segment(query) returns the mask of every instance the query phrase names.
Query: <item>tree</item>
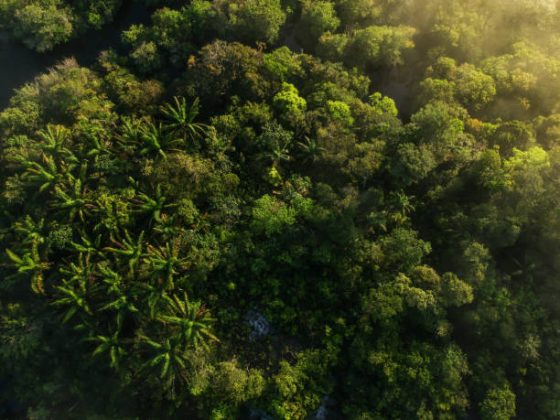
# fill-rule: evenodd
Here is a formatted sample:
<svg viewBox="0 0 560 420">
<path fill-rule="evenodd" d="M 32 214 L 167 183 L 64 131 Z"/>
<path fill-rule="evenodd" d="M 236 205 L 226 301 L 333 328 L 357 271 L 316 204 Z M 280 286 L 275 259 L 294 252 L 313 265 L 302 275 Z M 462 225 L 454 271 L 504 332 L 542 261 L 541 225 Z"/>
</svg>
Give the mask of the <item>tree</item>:
<svg viewBox="0 0 560 420">
<path fill-rule="evenodd" d="M 345 52 L 351 40 L 348 34 L 334 34 L 327 32 L 320 36 L 316 51 L 317 55 L 320 57 L 333 62 L 339 62 L 343 61 Z"/>
<path fill-rule="evenodd" d="M 417 238 L 417 232 L 412 231 L 404 228 L 397 228 L 391 232 L 389 236 L 383 238 L 381 247 L 384 253 L 386 264 L 394 269 L 398 269 L 406 272 L 415 266 L 419 265 L 423 257 L 431 251 L 431 247 L 429 243 Z"/>
<path fill-rule="evenodd" d="M 93 356 L 97 356 L 105 353 L 109 356 L 110 362 L 110 366 L 115 369 L 119 369 L 119 365 L 122 358 L 124 358 L 127 354 L 119 337 L 119 331 L 115 331 L 111 336 L 105 336 L 99 335 L 95 337 L 91 337 L 90 341 L 93 341 L 99 343 L 93 352 Z"/>
<path fill-rule="evenodd" d="M 204 137 L 210 128 L 209 126 L 204 124 L 195 122 L 199 113 L 199 101 L 197 97 L 190 106 L 188 106 L 184 97 L 180 99 L 176 97 L 174 99 L 174 104 L 167 103 L 161 108 L 162 114 L 170 121 L 165 127 L 183 136 L 185 143 L 187 140 L 194 141 L 198 140 L 202 137 Z"/>
<path fill-rule="evenodd" d="M 75 418 L 305 418 L 310 417 L 375 418 L 558 418 L 560 389 L 558 249 L 560 245 L 558 111 L 560 102 L 559 15 L 550 2 L 430 0 L 390 0 L 195 0 L 174 7 L 153 3 L 153 18 L 124 32 L 125 47 L 103 53 L 90 69 L 67 59 L 17 91 L 0 118 L 0 244 L 5 251 L 0 258 L 0 374 L 0 417 Z M 108 22 L 120 5 L 118 0 L 0 0 L 0 27 L 13 29 L 27 12 L 34 29 L 48 27 L 54 32 L 29 34 L 36 41 L 61 35 L 50 25 L 62 16 L 72 23 L 72 35 Z"/>
<path fill-rule="evenodd" d="M 37 244 L 33 244 L 30 250 L 25 252 L 21 257 L 14 253 L 14 252 L 6 248 L 6 254 L 16 268 L 19 274 L 31 273 L 31 289 L 36 293 L 44 293 L 44 271 L 50 267 L 49 263 L 42 260 L 37 247 Z"/>
<path fill-rule="evenodd" d="M 160 123 L 157 125 L 150 121 L 140 126 L 139 134 L 141 143 L 140 155 L 158 155 L 165 159 L 167 158 L 167 152 L 174 151 L 179 151 L 178 147 L 183 144 L 183 139 L 175 137 L 175 135 L 165 130 L 164 126 Z"/>
<path fill-rule="evenodd" d="M 186 349 L 191 347 L 196 348 L 200 346 L 205 348 L 208 344 L 208 341 L 218 341 L 217 337 L 211 333 L 210 326 L 214 321 L 200 302 L 190 301 L 184 293 L 182 297 L 175 295 L 166 299 L 167 303 L 167 309 L 164 313 L 157 317 L 157 320 L 173 331 L 172 340 L 182 348 Z"/>
<path fill-rule="evenodd" d="M 315 162 L 319 158 L 321 154 L 325 149 L 321 147 L 316 139 L 312 139 L 306 136 L 303 142 L 298 142 L 298 146 L 305 161 Z"/>
<path fill-rule="evenodd" d="M 26 5 L 15 13 L 14 34 L 19 38 L 30 48 L 42 52 L 48 51 L 54 48 L 55 45 L 68 41 L 73 33 L 72 17 L 70 10 L 65 7 L 61 7 L 57 0 L 46 2 L 42 4 L 33 3 Z"/>
<path fill-rule="evenodd" d="M 290 49 L 284 46 L 264 55 L 264 65 L 267 71 L 275 78 L 282 82 L 301 76 L 303 73 L 301 59 L 298 55 L 293 53 Z"/>
<path fill-rule="evenodd" d="M 465 125 L 461 119 L 461 109 L 452 107 L 446 104 L 439 102 L 435 103 L 431 103 L 422 108 L 411 117 L 413 135 L 418 143 L 423 144 L 433 151 L 437 156 L 441 157 L 452 151 L 457 151 Z"/>
<path fill-rule="evenodd" d="M 299 95 L 299 91 L 294 85 L 284 82 L 282 85 L 282 89 L 273 97 L 273 104 L 277 110 L 287 118 L 296 121 L 301 121 L 307 106 L 306 100 Z"/>
<path fill-rule="evenodd" d="M 515 395 L 507 385 L 505 387 L 492 389 L 488 391 L 484 400 L 481 405 L 481 413 L 483 419 L 491 419 L 508 420 L 515 417 L 516 412 L 515 399 L 516 401 Z"/>
<path fill-rule="evenodd" d="M 464 64 L 458 67 L 454 78 L 456 89 L 456 94 L 459 101 L 466 107 L 475 111 L 479 111 L 493 100 L 496 93 L 496 89 L 494 81 L 491 76 L 487 75 L 472 65 Z"/>
<path fill-rule="evenodd" d="M 55 287 L 60 296 L 59 298 L 53 301 L 53 305 L 66 307 L 67 309 L 62 322 L 68 322 L 75 314 L 85 315 L 83 314 L 92 315 L 93 313 L 89 303 L 89 287 L 88 283 L 93 275 L 93 268 L 89 263 L 88 259 L 80 255 L 78 264 L 70 263 L 69 268 L 61 268 L 60 273 L 66 278 L 62 281 L 62 285 Z"/>
<path fill-rule="evenodd" d="M 274 379 L 275 394 L 271 403 L 272 412 L 276 415 L 283 418 L 300 418 L 308 416 L 321 405 L 321 401 L 324 396 L 329 394 L 332 389 L 332 385 L 328 374 L 329 364 L 333 354 L 318 350 L 310 350 L 298 353 L 296 363 L 290 364 L 285 361 L 281 363 L 280 370 Z"/>
<path fill-rule="evenodd" d="M 414 28 L 402 26 L 397 27 L 379 26 L 371 26 L 367 28 L 357 30 L 345 50 L 345 63 L 351 66 L 362 68 L 374 68 L 382 66 L 395 66 L 403 63 L 403 52 L 414 47 L 412 37 L 415 32 Z"/>
<path fill-rule="evenodd" d="M 232 416 L 240 415 L 239 408 L 243 405 L 261 396 L 264 391 L 265 385 L 265 380 L 261 372 L 256 369 L 243 369 L 236 360 L 220 362 L 215 368 L 208 381 L 208 387 L 205 393 L 207 399 L 207 403 L 205 409 L 205 414 L 211 413 L 212 418 L 226 418 Z"/>
<path fill-rule="evenodd" d="M 265 195 L 257 200 L 256 201 L 252 213 L 253 217 L 252 228 L 257 232 L 262 232 L 269 236 L 281 232 L 283 228 L 284 228 L 295 223 L 295 211 L 284 203 L 269 195 Z"/>
<path fill-rule="evenodd" d="M 326 0 L 312 1 L 303 1 L 302 6 L 301 17 L 299 23 L 299 37 L 303 44 L 307 46 L 313 47 L 315 42 L 326 32 L 335 32 L 339 25 L 340 21 L 337 16 L 333 3 Z"/>
<path fill-rule="evenodd" d="M 142 255 L 144 232 L 140 232 L 140 233 L 135 241 L 127 230 L 125 230 L 122 240 L 111 239 L 116 247 L 107 247 L 103 250 L 113 253 L 118 257 L 120 256 L 127 262 L 129 270 L 129 275 L 133 275 L 140 261 Z"/>
<path fill-rule="evenodd" d="M 138 211 L 142 213 L 149 213 L 152 220 L 158 223 L 162 223 L 162 211 L 166 208 L 172 207 L 172 204 L 166 204 L 166 197 L 163 195 L 161 186 L 162 185 L 158 184 L 155 191 L 155 197 L 153 198 L 143 193 L 139 193 L 135 203 L 138 207 Z"/>
<path fill-rule="evenodd" d="M 174 289 L 174 279 L 176 275 L 183 271 L 188 267 L 187 259 L 179 257 L 179 248 L 168 243 L 165 246 L 156 248 L 148 245 L 147 252 L 144 257 L 146 262 L 152 270 L 152 274 L 156 279 L 163 275 L 164 284 L 167 289 L 172 290 Z"/>
<path fill-rule="evenodd" d="M 337 12 L 346 28 L 356 26 L 362 27 L 375 24 L 377 19 L 381 16 L 382 10 L 382 2 L 375 0 L 336 0 L 335 3 Z"/>
<path fill-rule="evenodd" d="M 248 0 L 244 1 L 234 0 L 227 0 L 224 4 L 225 12 L 228 16 L 229 31 L 232 38 L 248 43 L 264 42 L 272 44 L 277 40 L 281 28 L 286 18 L 286 14 L 281 5 L 280 0 Z"/>
</svg>

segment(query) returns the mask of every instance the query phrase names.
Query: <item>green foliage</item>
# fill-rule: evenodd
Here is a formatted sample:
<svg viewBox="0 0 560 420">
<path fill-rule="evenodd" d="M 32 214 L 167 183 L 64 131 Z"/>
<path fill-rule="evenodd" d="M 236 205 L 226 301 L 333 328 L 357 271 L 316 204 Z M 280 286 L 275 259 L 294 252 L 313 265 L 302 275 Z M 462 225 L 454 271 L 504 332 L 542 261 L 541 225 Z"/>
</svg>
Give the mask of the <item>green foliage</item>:
<svg viewBox="0 0 560 420">
<path fill-rule="evenodd" d="M 91 69 L 66 59 L 16 91 L 7 108 L 0 112 L 0 417 L 61 418 L 260 418 L 301 419 L 327 412 L 327 417 L 356 419 L 559 418 L 560 322 L 558 274 L 560 170 L 558 8 L 550 2 L 433 0 L 400 2 L 389 0 L 196 0 L 186 3 L 150 2 L 151 22 L 131 26 L 122 35 L 123 47 L 102 53 Z M 120 1 L 0 1 L 0 23 L 33 49 L 46 51 L 84 31 L 110 23 L 120 6 Z"/>
<path fill-rule="evenodd" d="M 73 27 L 69 10 L 62 8 L 58 8 L 56 2 L 48 2 L 46 7 L 39 4 L 30 4 L 23 7 L 16 12 L 14 17 L 16 20 L 13 30 L 15 36 L 23 40 L 29 48 L 42 52 L 50 50 L 56 45 L 68 41 L 73 32 Z"/>
<path fill-rule="evenodd" d="M 307 106 L 306 100 L 300 96 L 296 87 L 292 84 L 284 82 L 280 91 L 273 97 L 273 104 L 281 113 L 286 115 L 287 118 L 297 120 L 302 119 Z"/>
<path fill-rule="evenodd" d="M 229 30 L 233 38 L 249 43 L 261 42 L 274 43 L 277 39 L 281 28 L 286 18 L 286 13 L 282 8 L 280 0 L 228 0 L 223 3 L 224 11 L 228 17 Z"/>
<path fill-rule="evenodd" d="M 253 219 L 252 226 L 255 231 L 265 233 L 266 235 L 270 235 L 281 232 L 282 230 L 296 222 L 296 214 L 294 209 L 289 207 L 284 203 L 268 195 L 266 195 L 256 200 L 252 213 Z"/>
<path fill-rule="evenodd" d="M 402 228 L 397 228 L 388 236 L 383 238 L 382 247 L 385 256 L 386 264 L 390 267 L 397 267 L 402 270 L 406 271 L 420 263 L 424 255 L 430 252 L 431 248 L 430 244 L 418 239 L 416 232 Z"/>
<path fill-rule="evenodd" d="M 41 52 L 49 51 L 58 45 L 65 43 L 77 34 L 91 28 L 98 29 L 112 20 L 121 4 L 121 0 L 104 0 L 68 2 L 61 0 L 33 1 L 29 2 L 17 0 L 6 2 L 0 6 L 0 21 L 8 26 L 15 37 L 22 41 L 29 48 Z"/>
<path fill-rule="evenodd" d="M 316 350 L 308 350 L 297 355 L 297 361 L 293 365 L 284 361 L 280 363 L 280 370 L 274 378 L 274 393 L 270 404 L 272 412 L 278 417 L 287 419 L 307 417 L 320 406 L 323 396 L 327 395 L 333 390 L 329 376 L 329 360 L 334 355 Z"/>
<path fill-rule="evenodd" d="M 329 1 L 321 1 L 312 0 L 302 2 L 302 8 L 301 17 L 299 23 L 301 25 L 300 32 L 303 45 L 313 45 L 313 40 L 317 40 L 320 36 L 326 32 L 334 32 L 341 23 L 336 14 L 335 8 L 333 3 Z"/>
<path fill-rule="evenodd" d="M 333 120 L 338 121 L 344 124 L 348 125 L 352 125 L 354 121 L 351 112 L 350 107 L 346 103 L 339 101 L 332 101 L 328 100 L 326 106 L 327 104 L 327 110 Z"/>
<path fill-rule="evenodd" d="M 515 399 L 515 395 L 508 386 L 501 388 L 496 388 L 489 391 L 481 405 L 481 415 L 483 419 L 494 419 L 507 420 L 515 417 L 516 412 Z"/>
<path fill-rule="evenodd" d="M 407 49 L 411 49 L 414 45 L 412 39 L 415 29 L 408 27 L 371 26 L 364 29 L 357 30 L 345 50 L 345 61 L 348 65 L 362 68 L 365 67 L 376 67 L 384 65 L 392 66 L 394 65 L 403 64 L 403 52 Z"/>
<path fill-rule="evenodd" d="M 334 34 L 327 32 L 320 37 L 318 45 L 316 49 L 317 55 L 326 60 L 334 62 L 339 62 L 343 61 L 345 52 L 350 42 L 350 37 L 346 34 Z"/>
<path fill-rule="evenodd" d="M 355 25 L 366 26 L 374 24 L 380 16 L 382 12 L 382 2 L 375 0 L 337 0 L 335 2 L 337 11 L 345 26 L 351 27 Z"/>
<path fill-rule="evenodd" d="M 422 86 L 425 91 L 424 96 L 433 100 L 437 100 L 452 103 L 454 99 L 468 109 L 476 112 L 485 108 L 488 104 L 492 102 L 496 94 L 496 84 L 493 78 L 475 67 L 474 65 L 467 63 L 457 66 L 453 59 L 446 57 L 440 57 L 429 69 L 428 74 L 434 78 L 430 77 L 423 81 Z"/>
<path fill-rule="evenodd" d="M 342 61 L 350 67 L 356 67 L 362 69 L 372 69 L 384 66 L 396 66 L 404 63 L 404 55 L 406 51 L 414 47 L 413 37 L 416 29 L 406 26 L 369 26 L 353 31 L 350 35 L 344 34 L 333 34 L 328 32 L 321 36 L 317 50 L 319 56 L 332 61 Z"/>
</svg>

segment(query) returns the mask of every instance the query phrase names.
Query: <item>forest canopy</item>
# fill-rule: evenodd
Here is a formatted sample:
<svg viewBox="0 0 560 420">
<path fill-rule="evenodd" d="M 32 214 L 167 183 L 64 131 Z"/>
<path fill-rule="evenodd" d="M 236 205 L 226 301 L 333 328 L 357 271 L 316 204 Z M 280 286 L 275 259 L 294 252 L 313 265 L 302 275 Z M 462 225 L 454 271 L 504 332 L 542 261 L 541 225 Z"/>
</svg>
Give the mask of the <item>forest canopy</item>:
<svg viewBox="0 0 560 420">
<path fill-rule="evenodd" d="M 551 419 L 560 417 L 560 177 L 560 2 L 527 0 L 193 0 L 189 2 L 150 1 L 151 22 L 133 25 L 121 34 L 122 48 L 102 52 L 93 66 L 85 67 L 69 57 L 17 90 L 0 118 L 0 417 L 34 418 L 367 419 Z M 0 24 L 27 47 L 43 53 L 89 30 L 109 26 L 122 6 L 121 1 L 0 0 Z"/>
</svg>

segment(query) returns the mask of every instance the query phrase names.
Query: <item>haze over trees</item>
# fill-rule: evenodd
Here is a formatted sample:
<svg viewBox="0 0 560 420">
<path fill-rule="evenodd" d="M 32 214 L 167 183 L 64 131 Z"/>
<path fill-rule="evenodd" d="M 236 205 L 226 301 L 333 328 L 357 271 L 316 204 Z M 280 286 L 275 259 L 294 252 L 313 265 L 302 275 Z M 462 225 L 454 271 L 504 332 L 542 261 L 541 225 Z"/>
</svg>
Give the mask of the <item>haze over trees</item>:
<svg viewBox="0 0 560 420">
<path fill-rule="evenodd" d="M 364 419 L 551 419 L 560 417 L 560 212 L 560 55 L 560 3 L 523 0 L 195 0 L 186 3 L 150 1 L 154 10 L 150 24 L 132 26 L 122 34 L 123 51 L 105 51 L 90 69 L 69 58 L 19 89 L 0 115 L 0 415 L 27 418 L 205 418 L 305 419 L 323 409 L 333 418 Z M 0 2 L 0 22 L 30 48 L 45 52 L 86 30 L 110 23 L 121 2 L 25 1 Z"/>
</svg>

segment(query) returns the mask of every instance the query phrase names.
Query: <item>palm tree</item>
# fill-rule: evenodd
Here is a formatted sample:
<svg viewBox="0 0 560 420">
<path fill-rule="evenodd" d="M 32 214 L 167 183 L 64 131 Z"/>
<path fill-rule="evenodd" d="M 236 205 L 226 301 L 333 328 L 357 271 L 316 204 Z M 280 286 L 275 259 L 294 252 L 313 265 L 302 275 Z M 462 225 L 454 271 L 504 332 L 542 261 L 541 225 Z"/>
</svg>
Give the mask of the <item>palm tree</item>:
<svg viewBox="0 0 560 420">
<path fill-rule="evenodd" d="M 258 140 L 262 151 L 257 158 L 271 162 L 275 168 L 281 161 L 288 161 L 291 159 L 290 150 L 293 138 L 293 134 L 283 129 L 281 125 L 275 122 L 267 122 L 263 128 L 262 132 Z"/>
<path fill-rule="evenodd" d="M 298 142 L 297 144 L 300 151 L 304 160 L 311 163 L 315 162 L 320 155 L 326 150 L 319 145 L 316 139 L 311 139 L 306 136 L 302 142 Z"/>
<path fill-rule="evenodd" d="M 31 273 L 31 288 L 35 293 L 42 294 L 44 293 L 44 279 L 43 272 L 49 268 L 50 264 L 41 260 L 38 250 L 37 244 L 33 243 L 30 250 L 26 252 L 20 257 L 12 251 L 6 248 L 6 253 L 9 259 L 10 259 L 17 269 L 17 274 L 22 274 Z"/>
<path fill-rule="evenodd" d="M 144 298 L 148 305 L 150 319 L 156 319 L 162 306 L 167 302 L 168 295 L 166 289 L 161 287 L 158 285 L 151 284 L 149 283 L 139 282 L 134 284 L 140 289 L 147 292 Z"/>
<path fill-rule="evenodd" d="M 140 143 L 141 138 L 141 134 L 142 120 L 131 117 L 122 117 L 120 121 L 119 128 L 120 132 L 118 136 L 118 141 L 119 139 L 121 145 L 130 146 L 134 146 Z"/>
<path fill-rule="evenodd" d="M 164 208 L 167 208 L 175 206 L 172 204 L 165 204 L 166 198 L 162 193 L 161 186 L 157 185 L 154 198 L 152 198 L 147 195 L 143 193 L 139 193 L 135 200 L 140 212 L 145 212 L 150 213 L 152 218 L 158 223 L 162 222 L 161 221 L 161 213 Z"/>
<path fill-rule="evenodd" d="M 411 202 L 411 197 L 400 191 L 395 193 L 391 193 L 392 201 L 398 212 L 405 216 L 406 216 L 415 210 L 414 206 Z"/>
<path fill-rule="evenodd" d="M 265 153 L 264 156 L 272 161 L 272 164 L 275 168 L 281 161 L 289 161 L 291 158 L 289 150 L 290 142 L 287 141 L 282 143 L 275 143 L 272 148 L 272 149 Z"/>
<path fill-rule="evenodd" d="M 95 275 L 94 272 L 94 268 L 88 263 L 86 254 L 80 253 L 78 256 L 78 263 L 71 262 L 68 264 L 61 267 L 59 271 L 67 280 L 67 281 L 82 285 L 85 289 L 91 281 Z"/>
<path fill-rule="evenodd" d="M 99 311 L 113 310 L 117 311 L 117 315 L 116 319 L 118 324 L 122 324 L 125 316 L 134 313 L 138 313 L 139 311 L 133 302 L 126 295 L 122 294 L 114 300 L 106 304 L 99 308 Z"/>
<path fill-rule="evenodd" d="M 181 135 L 184 141 L 190 140 L 195 140 L 204 137 L 207 133 L 209 129 L 209 126 L 205 124 L 194 122 L 199 114 L 199 100 L 197 97 L 189 107 L 184 97 L 180 99 L 178 97 L 174 97 L 174 103 L 172 104 L 168 103 L 161 107 L 161 111 L 168 121 L 166 127 Z"/>
<path fill-rule="evenodd" d="M 23 250 L 23 255 L 21 256 L 6 248 L 6 253 L 8 257 L 17 269 L 18 274 L 31 273 L 31 289 L 36 293 L 44 293 L 43 283 L 44 279 L 43 272 L 49 268 L 50 264 L 47 262 L 43 262 L 39 252 L 39 246 L 45 243 L 45 238 L 42 232 L 45 225 L 43 218 L 36 222 L 28 215 L 21 221 L 14 223 L 13 230 L 18 233 L 23 235 L 24 237 L 21 243 Z"/>
<path fill-rule="evenodd" d="M 173 279 L 180 271 L 186 268 L 186 259 L 178 257 L 179 251 L 178 246 L 173 246 L 168 242 L 162 247 L 156 247 L 149 245 L 146 247 L 148 252 L 144 254 L 144 259 L 153 271 L 153 274 L 157 277 L 163 275 L 165 279 L 166 289 L 171 290 L 174 288 Z"/>
<path fill-rule="evenodd" d="M 86 210 L 92 207 L 85 198 L 85 187 L 80 179 L 74 179 L 70 182 L 72 183 L 71 188 L 67 194 L 58 184 L 54 189 L 54 203 L 51 205 L 55 208 L 63 210 L 68 210 L 68 220 L 73 221 L 77 214 L 82 222 L 85 220 Z"/>
<path fill-rule="evenodd" d="M 159 343 L 147 337 L 143 336 L 141 340 L 151 348 L 156 351 L 155 355 L 144 365 L 144 368 L 155 368 L 161 365 L 159 377 L 164 381 L 165 388 L 173 390 L 175 383 L 177 377 L 184 377 L 184 372 L 186 368 L 187 354 L 185 350 L 181 348 L 178 344 L 167 338 L 163 343 Z"/>
<path fill-rule="evenodd" d="M 60 154 L 64 148 L 64 145 L 67 139 L 68 132 L 66 128 L 60 125 L 56 125 L 48 124 L 46 129 L 39 131 L 38 135 L 42 138 L 43 142 L 41 145 L 42 149 L 47 151 L 54 155 Z"/>
<path fill-rule="evenodd" d="M 134 273 L 135 269 L 141 258 L 142 254 L 143 245 L 144 231 L 141 232 L 136 240 L 132 239 L 128 231 L 124 229 L 124 238 L 120 241 L 113 239 L 111 240 L 118 248 L 110 247 L 103 248 L 108 251 L 124 257 L 128 260 L 129 272 L 130 276 Z"/>
<path fill-rule="evenodd" d="M 86 154 L 87 157 L 95 157 L 105 152 L 110 152 L 110 149 L 103 144 L 102 143 L 98 137 L 91 137 L 90 139 L 89 137 L 90 144 Z"/>
<path fill-rule="evenodd" d="M 109 355 L 110 361 L 110 366 L 116 370 L 119 369 L 120 362 L 127 353 L 125 349 L 123 340 L 121 340 L 119 336 L 120 330 L 120 325 L 113 334 L 108 336 L 99 335 L 86 339 L 90 341 L 98 342 L 99 344 L 95 349 L 92 354 L 94 357 L 101 354 L 106 353 Z"/>
<path fill-rule="evenodd" d="M 49 124 L 45 130 L 39 131 L 39 135 L 43 141 L 40 145 L 41 149 L 51 156 L 57 158 L 61 158 L 65 161 L 75 163 L 79 161 L 72 151 L 65 147 L 66 141 L 68 140 L 69 130 L 62 126 Z"/>
<path fill-rule="evenodd" d="M 170 328 L 173 332 L 173 339 L 186 349 L 191 347 L 196 348 L 200 346 L 207 347 L 207 340 L 219 341 L 217 337 L 212 334 L 210 330 L 210 325 L 214 320 L 200 302 L 189 301 L 185 292 L 181 300 L 176 294 L 172 298 L 167 297 L 167 304 L 168 315 L 162 315 L 158 316 L 158 320 Z"/>
<path fill-rule="evenodd" d="M 109 143 L 102 140 L 98 137 L 94 135 L 87 138 L 89 143 L 85 152 L 85 157 L 91 160 L 96 168 L 106 172 L 114 172 L 117 168 L 117 160 L 113 159 L 114 153 Z M 103 161 L 103 165 L 99 164 Z"/>
<path fill-rule="evenodd" d="M 23 178 L 39 185 L 39 192 L 42 192 L 49 188 L 53 188 L 57 184 L 62 181 L 64 172 L 63 169 L 58 167 L 53 157 L 48 155 L 42 154 L 43 165 L 37 162 L 23 162 L 24 166 L 26 166 L 26 170 L 23 176 Z"/>
<path fill-rule="evenodd" d="M 118 190 L 113 192 L 103 191 L 98 190 L 94 200 L 92 200 L 91 206 L 95 216 L 95 224 L 93 228 L 93 232 L 98 232 L 103 230 L 107 231 L 112 235 L 117 233 L 123 225 L 126 225 L 131 216 L 130 201 L 126 196 L 120 195 Z"/>
<path fill-rule="evenodd" d="M 35 243 L 39 245 L 45 242 L 45 238 L 42 232 L 45 226 L 45 222 L 44 217 L 37 222 L 36 222 L 27 214 L 24 219 L 20 221 L 15 222 L 13 226 L 13 230 L 20 234 L 24 237 L 22 244 L 27 245 L 31 245 Z"/>
<path fill-rule="evenodd" d="M 101 235 L 96 235 L 95 239 L 91 239 L 83 230 L 79 234 L 80 242 L 74 242 L 73 240 L 70 244 L 72 249 L 86 255 L 86 262 L 90 262 L 89 261 L 92 255 L 96 255 L 100 252 L 101 240 Z"/>
<path fill-rule="evenodd" d="M 108 286 L 107 291 L 109 294 L 113 293 L 119 295 L 123 294 L 122 293 L 123 279 L 121 275 L 113 270 L 105 263 L 99 263 L 97 268 L 103 279 L 102 281 Z"/>
<path fill-rule="evenodd" d="M 167 214 L 162 214 L 158 223 L 154 228 L 154 231 L 162 235 L 163 239 L 169 239 L 177 237 L 181 229 L 176 223 L 174 215 L 171 216 Z"/>
<path fill-rule="evenodd" d="M 130 297 L 125 294 L 125 284 L 122 275 L 111 269 L 107 264 L 102 263 L 98 265 L 98 270 L 103 279 L 102 281 L 108 286 L 106 290 L 106 296 L 111 295 L 115 295 L 116 297 L 98 309 L 101 311 L 112 310 L 117 310 L 117 322 L 121 324 L 125 316 L 134 313 L 138 313 L 139 311 L 133 301 L 134 299 L 134 289 L 133 289 Z"/>
<path fill-rule="evenodd" d="M 177 147 L 183 144 L 183 140 L 176 138 L 173 134 L 166 131 L 161 123 L 156 124 L 150 121 L 149 122 L 141 126 L 140 134 L 141 134 L 140 138 L 142 146 L 140 150 L 140 155 L 148 155 L 152 154 L 159 155 L 165 159 L 167 158 L 166 152 L 171 151 L 178 151 Z"/>
<path fill-rule="evenodd" d="M 90 281 L 93 276 L 93 270 L 84 257 L 81 253 L 78 264 L 70 263 L 69 266 L 60 268 L 60 273 L 67 278 L 62 280 L 63 285 L 56 286 L 56 290 L 64 296 L 57 299 L 52 304 L 69 307 L 63 318 L 63 322 L 66 322 L 74 316 L 80 310 L 92 316 L 92 312 L 88 300 L 88 286 Z"/>
</svg>

